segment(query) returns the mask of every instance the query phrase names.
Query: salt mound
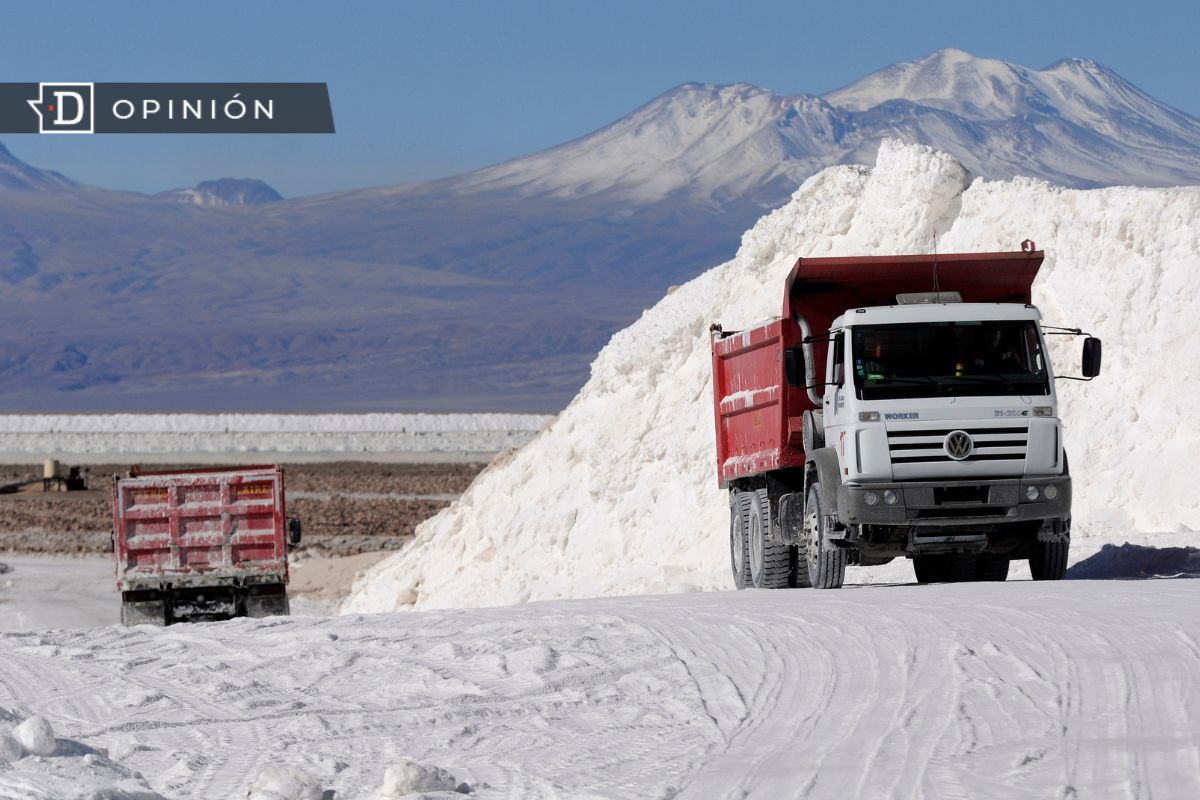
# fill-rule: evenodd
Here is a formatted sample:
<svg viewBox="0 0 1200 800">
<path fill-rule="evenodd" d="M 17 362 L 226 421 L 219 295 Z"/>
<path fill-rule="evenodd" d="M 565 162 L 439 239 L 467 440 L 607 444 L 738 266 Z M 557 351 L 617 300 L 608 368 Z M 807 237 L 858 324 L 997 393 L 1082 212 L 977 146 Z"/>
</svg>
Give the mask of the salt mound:
<svg viewBox="0 0 1200 800">
<path fill-rule="evenodd" d="M 371 800 L 398 800 L 402 798 L 425 793 L 452 794 L 469 794 L 471 790 L 467 784 L 459 783 L 455 777 L 447 771 L 439 767 L 421 765 L 408 759 L 403 759 L 386 769 L 383 784 Z"/>
<path fill-rule="evenodd" d="M 1106 340 L 1105 373 L 1093 383 L 1059 382 L 1075 487 L 1075 535 L 1082 537 L 1196 526 L 1197 508 L 1185 476 L 1200 473 L 1200 393 L 1195 393 L 1200 367 L 1187 350 L 1195 326 L 1190 308 L 1200 286 L 1200 190 L 1195 188 L 1067 190 L 1029 179 L 975 183 L 955 159 L 924 147 L 884 141 L 874 167 L 832 167 L 806 180 L 788 204 L 764 217 L 745 236 L 735 258 L 678 288 L 610 341 L 594 362 L 589 382 L 553 424 L 522 449 L 491 464 L 457 502 L 419 527 L 413 544 L 365 574 L 343 608 L 356 612 L 501 604 L 551 598 L 728 588 L 727 499 L 716 483 L 708 327 L 713 321 L 735 330 L 780 313 L 783 280 L 797 257 L 928 253 L 936 242 L 938 252 L 1014 250 L 1028 237 L 1048 252 L 1033 292 L 1048 323 L 1081 325 Z M 1058 374 L 1077 374 L 1078 345 L 1059 340 L 1052 350 Z"/>
<path fill-rule="evenodd" d="M 247 796 L 249 800 L 322 800 L 324 792 L 320 781 L 299 768 L 284 766 L 270 766 L 263 770 L 251 785 Z"/>
<path fill-rule="evenodd" d="M 52 727 L 43 717 L 34 715 L 30 717 L 13 729 L 11 733 L 12 738 L 29 754 L 46 757 L 53 755 L 58 747 Z"/>
</svg>

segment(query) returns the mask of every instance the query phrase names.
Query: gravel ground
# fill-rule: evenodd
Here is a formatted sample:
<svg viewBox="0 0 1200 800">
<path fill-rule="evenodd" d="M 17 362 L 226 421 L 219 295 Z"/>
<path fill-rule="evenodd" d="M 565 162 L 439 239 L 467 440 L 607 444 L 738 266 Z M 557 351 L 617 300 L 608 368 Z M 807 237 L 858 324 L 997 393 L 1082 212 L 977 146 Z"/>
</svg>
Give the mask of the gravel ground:
<svg viewBox="0 0 1200 800">
<path fill-rule="evenodd" d="M 355 462 L 285 464 L 289 516 L 303 520 L 305 542 L 298 555 L 321 556 L 344 556 L 398 548 L 411 537 L 416 525 L 444 507 L 465 490 L 484 465 L 480 463 L 387 464 Z M 127 472 L 129 464 L 101 464 L 88 467 L 88 492 L 42 492 L 39 486 L 13 494 L 0 494 L 0 552 L 79 554 L 108 552 L 112 514 L 110 497 L 112 474 Z M 0 485 L 40 476 L 41 466 L 0 465 Z"/>
</svg>

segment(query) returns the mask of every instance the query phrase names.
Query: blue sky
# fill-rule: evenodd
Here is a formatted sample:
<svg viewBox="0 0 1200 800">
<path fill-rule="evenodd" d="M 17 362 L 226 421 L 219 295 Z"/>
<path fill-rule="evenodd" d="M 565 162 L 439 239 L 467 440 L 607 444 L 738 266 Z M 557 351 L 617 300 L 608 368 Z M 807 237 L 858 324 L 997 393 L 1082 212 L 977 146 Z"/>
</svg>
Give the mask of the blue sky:
<svg viewBox="0 0 1200 800">
<path fill-rule="evenodd" d="M 179 3 L 9 2 L 1 13 L 0 81 L 328 81 L 339 133 L 328 137 L 181 136 L 3 137 L 2 142 L 20 158 L 95 185 L 152 192 L 222 176 L 261 177 L 288 196 L 441 177 L 533 152 L 594 131 L 681 82 L 752 83 L 783 93 L 823 93 L 889 64 L 949 46 L 1038 68 L 1070 55 L 1094 58 L 1159 99 L 1200 116 L 1200 4 L 1194 2 L 838 2 L 603 2 L 441 2 L 342 3 L 326 2 L 227 2 Z"/>
</svg>

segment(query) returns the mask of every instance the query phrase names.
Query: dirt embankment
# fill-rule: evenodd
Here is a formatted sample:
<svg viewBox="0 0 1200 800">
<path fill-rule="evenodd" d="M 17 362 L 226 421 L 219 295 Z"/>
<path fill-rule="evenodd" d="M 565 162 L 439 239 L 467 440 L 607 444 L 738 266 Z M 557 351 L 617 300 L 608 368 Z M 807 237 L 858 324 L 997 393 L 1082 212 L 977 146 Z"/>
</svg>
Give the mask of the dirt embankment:
<svg viewBox="0 0 1200 800">
<path fill-rule="evenodd" d="M 444 507 L 465 490 L 484 464 L 390 464 L 338 462 L 332 463 L 286 465 L 288 515 L 302 520 L 304 531 L 303 551 L 311 555 L 347 556 L 365 552 L 395 549 L 411 537 L 416 525 Z M 42 492 L 39 484 L 16 493 L 0 495 L 0 552 L 73 554 L 107 552 L 112 528 L 111 483 L 113 473 L 125 473 L 129 464 L 90 466 L 88 474 L 88 492 Z M 40 467 L 0 465 L 0 485 L 40 476 Z"/>
</svg>

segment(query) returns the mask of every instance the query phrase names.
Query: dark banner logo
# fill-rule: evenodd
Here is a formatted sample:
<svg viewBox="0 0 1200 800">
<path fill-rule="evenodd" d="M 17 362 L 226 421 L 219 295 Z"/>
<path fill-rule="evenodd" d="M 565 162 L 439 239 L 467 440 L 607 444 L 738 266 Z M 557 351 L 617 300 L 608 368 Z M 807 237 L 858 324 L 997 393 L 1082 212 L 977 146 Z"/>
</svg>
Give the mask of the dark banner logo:
<svg viewBox="0 0 1200 800">
<path fill-rule="evenodd" d="M 327 86 L 323 83 L 0 83 L 0 133 L 334 133 L 334 124 Z"/>
</svg>

